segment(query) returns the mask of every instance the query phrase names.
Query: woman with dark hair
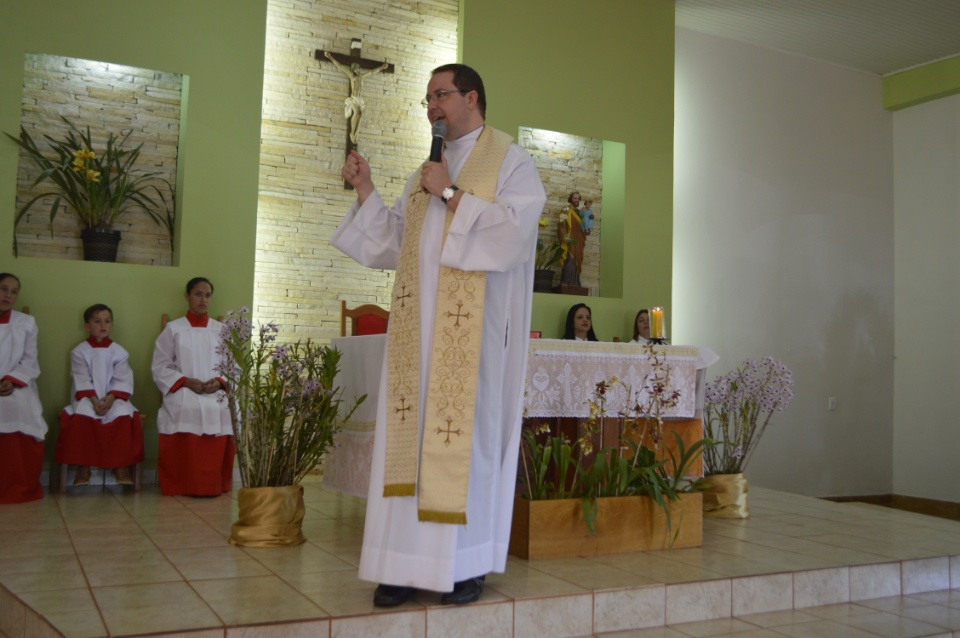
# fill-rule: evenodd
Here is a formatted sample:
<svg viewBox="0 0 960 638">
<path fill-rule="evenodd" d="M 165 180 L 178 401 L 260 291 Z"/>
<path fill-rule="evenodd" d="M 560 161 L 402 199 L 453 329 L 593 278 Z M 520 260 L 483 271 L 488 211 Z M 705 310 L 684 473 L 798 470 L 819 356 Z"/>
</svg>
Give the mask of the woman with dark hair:
<svg viewBox="0 0 960 638">
<path fill-rule="evenodd" d="M 158 478 L 163 495 L 217 496 L 231 490 L 234 453 L 232 425 L 226 401 L 222 400 L 226 381 L 216 375 L 215 368 L 218 361 L 217 349 L 223 324 L 210 318 L 207 312 L 214 285 L 206 278 L 198 277 L 188 281 L 185 297 L 189 305 L 185 317 L 169 322 L 157 340 L 152 361 L 152 375 L 163 396 L 157 422 L 159 434 Z"/>
<path fill-rule="evenodd" d="M 572 306 L 568 312 L 563 339 L 569 340 L 590 341 L 599 341 L 596 336 L 593 329 L 592 322 L 591 309 L 585 304 L 581 303 Z"/>
<path fill-rule="evenodd" d="M 648 309 L 644 308 L 639 310 L 635 318 L 633 334 L 633 338 L 630 343 L 644 344 L 648 342 L 650 338 L 650 321 Z"/>
<path fill-rule="evenodd" d="M 37 326 L 33 317 L 12 309 L 18 298 L 21 285 L 18 277 L 9 273 L 0 273 L 0 503 L 20 503 L 42 499 L 43 491 L 39 480 L 43 464 L 45 436 L 48 428 L 42 416 L 42 409 L 35 381 L 40 374 L 37 356 Z"/>
</svg>

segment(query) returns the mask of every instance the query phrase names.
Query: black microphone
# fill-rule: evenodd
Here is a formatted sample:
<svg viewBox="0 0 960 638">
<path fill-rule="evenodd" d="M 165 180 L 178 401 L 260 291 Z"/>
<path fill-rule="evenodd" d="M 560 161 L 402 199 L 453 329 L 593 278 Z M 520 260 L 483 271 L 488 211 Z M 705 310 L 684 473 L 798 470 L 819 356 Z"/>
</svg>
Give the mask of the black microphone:
<svg viewBox="0 0 960 638">
<path fill-rule="evenodd" d="M 434 162 L 440 162 L 443 146 L 443 139 L 448 131 L 445 122 L 442 120 L 436 120 L 432 126 L 432 133 L 433 137 L 430 152 L 429 161 Z"/>
</svg>

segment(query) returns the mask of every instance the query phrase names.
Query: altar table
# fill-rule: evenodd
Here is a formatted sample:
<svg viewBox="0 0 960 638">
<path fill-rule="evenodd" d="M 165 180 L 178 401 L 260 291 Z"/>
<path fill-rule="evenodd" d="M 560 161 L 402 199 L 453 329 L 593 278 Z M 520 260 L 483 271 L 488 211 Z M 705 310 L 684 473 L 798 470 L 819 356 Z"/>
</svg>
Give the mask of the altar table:
<svg viewBox="0 0 960 638">
<path fill-rule="evenodd" d="M 636 344 L 604 342 L 584 342 L 550 339 L 531 339 L 526 374 L 526 417 L 585 417 L 589 415 L 588 400 L 599 381 L 617 377 L 620 383 L 608 390 L 606 408 L 609 415 L 614 416 L 627 404 L 628 393 L 636 393 L 643 385 L 643 378 L 652 371 L 644 346 Z M 324 467 L 324 486 L 360 497 L 367 497 L 377 403 L 387 335 L 333 338 L 331 345 L 342 352 L 337 384 L 343 391 L 342 399 L 349 406 L 356 397 L 366 394 L 367 398 L 335 438 L 335 447 L 327 456 Z M 671 368 L 671 387 L 680 390 L 680 402 L 666 413 L 667 420 L 688 422 L 702 417 L 705 370 L 719 359 L 709 348 L 690 346 L 655 346 L 654 351 L 664 355 Z"/>
</svg>

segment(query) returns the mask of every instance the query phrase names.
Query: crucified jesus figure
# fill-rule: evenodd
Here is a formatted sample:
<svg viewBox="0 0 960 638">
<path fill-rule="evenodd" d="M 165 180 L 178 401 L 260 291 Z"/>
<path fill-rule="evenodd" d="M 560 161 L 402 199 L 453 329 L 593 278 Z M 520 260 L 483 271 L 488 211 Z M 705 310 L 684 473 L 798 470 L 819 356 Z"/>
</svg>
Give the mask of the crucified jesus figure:
<svg viewBox="0 0 960 638">
<path fill-rule="evenodd" d="M 345 100 L 345 116 L 349 123 L 349 140 L 356 148 L 358 137 L 358 132 L 364 108 L 364 104 L 361 96 L 362 82 L 365 77 L 387 69 L 389 64 L 385 63 L 378 67 L 364 71 L 358 63 L 352 63 L 348 66 L 341 63 L 329 52 L 325 52 L 325 57 L 333 63 L 348 79 L 350 83 L 349 95 Z"/>
</svg>

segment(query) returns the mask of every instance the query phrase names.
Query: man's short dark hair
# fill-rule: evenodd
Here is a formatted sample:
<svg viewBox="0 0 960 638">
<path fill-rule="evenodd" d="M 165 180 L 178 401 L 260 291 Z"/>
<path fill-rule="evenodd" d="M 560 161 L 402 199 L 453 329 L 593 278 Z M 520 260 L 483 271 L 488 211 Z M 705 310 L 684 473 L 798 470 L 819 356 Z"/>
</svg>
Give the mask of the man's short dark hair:
<svg viewBox="0 0 960 638">
<path fill-rule="evenodd" d="M 432 75 L 445 72 L 453 72 L 453 84 L 461 91 L 476 91 L 478 96 L 477 102 L 481 115 L 485 120 L 486 104 L 486 98 L 484 84 L 479 74 L 472 68 L 466 65 L 460 64 L 447 64 L 436 68 L 432 71 Z"/>
</svg>

